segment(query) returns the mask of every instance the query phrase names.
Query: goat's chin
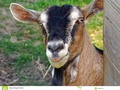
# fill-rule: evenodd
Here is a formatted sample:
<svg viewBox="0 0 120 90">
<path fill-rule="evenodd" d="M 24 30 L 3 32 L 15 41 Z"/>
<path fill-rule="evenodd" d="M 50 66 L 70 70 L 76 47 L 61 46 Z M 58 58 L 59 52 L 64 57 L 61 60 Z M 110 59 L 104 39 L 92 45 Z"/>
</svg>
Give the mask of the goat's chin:
<svg viewBox="0 0 120 90">
<path fill-rule="evenodd" d="M 60 59 L 61 58 L 51 59 L 53 60 L 49 59 L 50 64 L 55 68 L 60 68 L 65 65 L 68 60 L 69 56 L 70 55 L 68 55 L 64 56 L 64 57 Z"/>
</svg>

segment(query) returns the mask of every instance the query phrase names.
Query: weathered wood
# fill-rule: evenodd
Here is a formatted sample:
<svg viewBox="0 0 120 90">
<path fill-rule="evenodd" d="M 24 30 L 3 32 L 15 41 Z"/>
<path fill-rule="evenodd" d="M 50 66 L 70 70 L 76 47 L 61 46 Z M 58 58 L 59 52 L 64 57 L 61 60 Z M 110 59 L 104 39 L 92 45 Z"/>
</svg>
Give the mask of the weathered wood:
<svg viewBox="0 0 120 90">
<path fill-rule="evenodd" d="M 104 0 L 104 13 L 105 11 L 104 18 L 104 41 L 105 53 L 104 57 L 105 55 L 104 70 L 104 84 L 107 85 L 120 85 L 120 0 Z"/>
</svg>

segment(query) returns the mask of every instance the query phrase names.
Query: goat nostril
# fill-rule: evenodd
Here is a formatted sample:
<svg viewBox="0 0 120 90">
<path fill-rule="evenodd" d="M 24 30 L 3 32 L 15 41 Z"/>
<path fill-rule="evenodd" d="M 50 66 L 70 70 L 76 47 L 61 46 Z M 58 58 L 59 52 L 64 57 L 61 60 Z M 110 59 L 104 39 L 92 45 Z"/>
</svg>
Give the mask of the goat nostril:
<svg viewBox="0 0 120 90">
<path fill-rule="evenodd" d="M 48 50 L 52 51 L 52 46 L 50 44 L 48 47 Z"/>
<path fill-rule="evenodd" d="M 52 45 L 54 46 L 50 45 L 49 44 L 48 49 L 52 52 L 58 52 L 64 48 L 64 45 L 63 44 L 59 44 L 57 45 Z"/>
<path fill-rule="evenodd" d="M 57 51 L 59 51 L 63 49 L 64 49 L 64 45 L 63 44 L 59 44 L 58 47 Z"/>
</svg>

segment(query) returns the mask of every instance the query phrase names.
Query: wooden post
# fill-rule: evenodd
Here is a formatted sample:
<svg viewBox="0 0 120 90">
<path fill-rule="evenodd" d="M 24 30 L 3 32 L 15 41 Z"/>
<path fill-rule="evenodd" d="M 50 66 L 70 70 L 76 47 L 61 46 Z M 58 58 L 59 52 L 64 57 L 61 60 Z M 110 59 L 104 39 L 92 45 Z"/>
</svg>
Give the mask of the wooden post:
<svg viewBox="0 0 120 90">
<path fill-rule="evenodd" d="M 104 0 L 104 14 L 105 12 L 104 17 L 104 45 L 105 49 L 104 58 L 105 56 L 104 63 L 104 85 L 109 85 L 107 86 L 111 85 L 113 86 L 120 85 L 120 0 Z"/>
</svg>

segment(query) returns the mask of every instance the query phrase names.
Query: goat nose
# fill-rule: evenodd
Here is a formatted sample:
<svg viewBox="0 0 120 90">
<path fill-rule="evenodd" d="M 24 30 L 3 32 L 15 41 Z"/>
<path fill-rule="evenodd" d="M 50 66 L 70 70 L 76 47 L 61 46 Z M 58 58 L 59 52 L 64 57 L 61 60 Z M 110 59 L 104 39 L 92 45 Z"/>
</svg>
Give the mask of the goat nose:
<svg viewBox="0 0 120 90">
<path fill-rule="evenodd" d="M 64 48 L 64 45 L 63 44 L 59 44 L 57 45 L 48 45 L 48 50 L 50 50 L 52 52 L 58 52 Z"/>
</svg>

